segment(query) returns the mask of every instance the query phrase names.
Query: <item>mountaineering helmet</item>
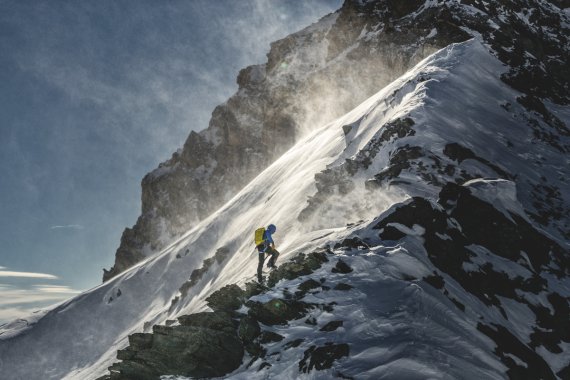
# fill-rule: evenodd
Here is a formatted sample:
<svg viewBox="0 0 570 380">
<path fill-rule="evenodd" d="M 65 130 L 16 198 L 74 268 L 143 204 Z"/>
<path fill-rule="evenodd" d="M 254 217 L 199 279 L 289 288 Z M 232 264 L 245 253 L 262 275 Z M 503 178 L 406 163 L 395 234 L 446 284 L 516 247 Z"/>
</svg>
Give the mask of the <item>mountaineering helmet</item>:
<svg viewBox="0 0 570 380">
<path fill-rule="evenodd" d="M 272 234 L 276 232 L 276 226 L 272 224 L 271 224 L 267 227 L 267 231 Z"/>
</svg>

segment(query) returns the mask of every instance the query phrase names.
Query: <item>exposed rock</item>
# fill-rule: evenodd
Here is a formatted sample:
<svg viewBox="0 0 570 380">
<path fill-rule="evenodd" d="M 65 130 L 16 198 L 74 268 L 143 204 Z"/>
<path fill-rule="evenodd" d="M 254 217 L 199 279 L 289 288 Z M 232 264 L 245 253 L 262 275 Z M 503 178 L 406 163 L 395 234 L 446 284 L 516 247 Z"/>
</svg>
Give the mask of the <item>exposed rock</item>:
<svg viewBox="0 0 570 380">
<path fill-rule="evenodd" d="M 353 271 L 353 269 L 341 259 L 340 258 L 337 262 L 337 263 L 333 269 L 332 270 L 333 273 L 340 273 L 344 274 L 349 273 Z"/>
<path fill-rule="evenodd" d="M 255 282 L 247 282 L 245 285 L 245 291 L 244 298 L 248 299 L 249 298 L 256 295 L 263 293 L 266 289 L 266 287 L 257 282 L 253 281 Z"/>
<path fill-rule="evenodd" d="M 324 263 L 328 261 L 326 250 L 316 251 L 307 254 L 301 253 L 288 262 L 281 265 L 276 269 L 271 272 L 267 281 L 267 285 L 270 287 L 274 286 L 280 279 L 293 279 L 301 276 L 310 274 Z"/>
<path fill-rule="evenodd" d="M 261 329 L 259 324 L 256 319 L 250 316 L 244 316 L 240 321 L 238 330 L 238 334 L 241 340 L 245 343 L 250 343 L 254 341 L 261 333 Z"/>
<path fill-rule="evenodd" d="M 230 284 L 218 290 L 210 295 L 206 300 L 207 303 L 210 308 L 215 311 L 234 311 L 238 309 L 243 305 L 244 297 L 245 292 L 238 286 L 234 284 Z"/>
<path fill-rule="evenodd" d="M 313 369 L 320 370 L 331 368 L 334 362 L 334 361 L 346 356 L 349 356 L 349 348 L 348 344 L 341 344 L 325 343 L 323 347 L 312 346 L 304 352 L 304 357 L 299 363 L 299 372 L 308 373 Z"/>
<path fill-rule="evenodd" d="M 178 318 L 180 325 L 206 328 L 226 332 L 231 334 L 235 332 L 236 328 L 231 318 L 230 314 L 222 311 L 215 312 L 203 312 L 187 315 L 183 315 Z"/>
<path fill-rule="evenodd" d="M 288 342 L 283 346 L 283 350 L 286 350 L 290 348 L 294 348 L 299 346 L 304 340 L 305 339 L 300 338 L 292 341 Z"/>
<path fill-rule="evenodd" d="M 345 238 L 342 242 L 338 243 L 335 244 L 334 249 L 345 248 L 353 249 L 357 249 L 368 248 L 368 244 L 363 241 L 358 237 L 354 237 L 350 238 Z"/>
<path fill-rule="evenodd" d="M 263 331 L 260 336 L 258 341 L 262 344 L 277 342 L 281 341 L 285 338 L 281 335 L 273 332 L 267 331 Z"/>
<path fill-rule="evenodd" d="M 152 334 L 144 333 L 134 333 L 128 337 L 129 343 L 131 349 L 137 351 L 143 350 L 152 347 L 153 338 Z"/>
<path fill-rule="evenodd" d="M 427 276 L 422 279 L 432 286 L 437 289 L 441 289 L 443 288 L 445 284 L 445 280 L 441 276 L 436 273 L 432 274 L 434 275 Z"/>
<path fill-rule="evenodd" d="M 363 149 L 359 151 L 355 157 L 348 159 L 343 163 L 338 166 L 328 168 L 321 172 L 315 175 L 315 182 L 317 189 L 317 193 L 308 199 L 308 204 L 300 213 L 298 219 L 301 221 L 305 221 L 317 211 L 319 207 L 334 195 L 345 195 L 354 190 L 355 186 L 351 179 L 358 171 L 367 169 L 372 163 L 381 148 L 394 138 L 403 138 L 409 136 L 414 136 L 415 132 L 411 127 L 416 123 L 410 118 L 403 118 L 386 124 L 382 130 L 383 132 L 377 137 L 372 139 Z M 352 125 L 343 127 L 345 134 L 349 131 L 358 127 L 360 121 Z"/>
<path fill-rule="evenodd" d="M 260 371 L 264 369 L 265 368 L 270 368 L 271 366 L 271 364 L 267 362 L 262 362 L 264 363 L 261 363 L 258 369 L 258 371 Z"/>
<path fill-rule="evenodd" d="M 445 146 L 443 153 L 450 158 L 459 162 L 460 163 L 467 159 L 472 159 L 480 162 L 489 167 L 496 172 L 499 177 L 512 180 L 514 177 L 496 165 L 483 158 L 479 157 L 471 150 L 457 143 L 450 143 Z"/>
<path fill-rule="evenodd" d="M 465 306 L 449 294 L 442 274 L 448 275 L 467 291 L 480 299 L 483 303 L 500 311 L 504 318 L 508 319 L 499 297 L 506 298 L 525 305 L 535 314 L 536 325 L 530 335 L 530 348 L 509 335 L 502 327 L 491 328 L 481 325 L 479 329 L 496 341 L 499 346 L 497 354 L 509 368 L 513 378 L 517 378 L 522 370 L 513 360 L 502 354 L 506 352 L 513 353 L 526 363 L 530 360 L 536 378 L 552 378 L 550 368 L 544 366 L 541 357 L 531 350 L 542 347 L 553 353 L 561 353 L 561 342 L 570 342 L 570 336 L 565 319 L 570 311 L 568 299 L 551 290 L 548 295 L 549 307 L 536 306 L 535 295 L 548 290 L 545 276 L 567 277 L 570 273 L 570 267 L 566 259 L 570 252 L 527 222 L 524 218 L 513 212 L 505 214 L 498 210 L 493 205 L 474 196 L 468 188 L 449 183 L 442 189 L 437 205 L 421 198 L 415 198 L 396 208 L 375 227 L 381 230 L 391 223 L 399 223 L 411 228 L 415 224 L 420 224 L 426 230 L 422 237 L 429 258 L 442 273 L 424 277 L 425 281 L 441 291 L 461 310 L 465 311 Z M 528 273 L 526 278 L 511 275 L 494 266 L 489 258 L 494 256 L 509 260 L 510 270 Z"/>
<path fill-rule="evenodd" d="M 392 240 L 394 241 L 402 239 L 402 238 L 407 235 L 398 229 L 392 226 L 385 226 L 387 227 L 383 227 L 379 234 L 379 237 L 383 240 Z"/>
<path fill-rule="evenodd" d="M 346 291 L 352 289 L 353 287 L 351 285 L 343 283 L 339 283 L 332 289 L 337 290 Z"/>
<path fill-rule="evenodd" d="M 503 326 L 497 325 L 490 326 L 479 323 L 477 329 L 482 332 L 494 341 L 498 345 L 494 352 L 508 368 L 507 373 L 510 379 L 528 378 L 550 380 L 556 380 L 556 377 L 544 359 L 529 348 Z M 519 363 L 512 358 L 513 356 L 519 359 Z M 519 365 L 520 361 L 525 365 Z"/>
<path fill-rule="evenodd" d="M 135 379 L 158 379 L 162 375 L 176 375 L 198 377 L 217 377 L 222 376 L 236 369 L 241 363 L 244 351 L 243 347 L 229 318 L 223 314 L 211 313 L 201 313 L 197 315 L 180 318 L 186 325 L 174 326 L 154 326 L 152 334 L 139 334 L 129 337 L 131 345 L 125 350 L 118 351 L 118 357 L 122 362 L 113 364 L 110 368 L 110 379 L 130 380 Z"/>
<path fill-rule="evenodd" d="M 334 331 L 340 327 L 343 326 L 343 321 L 341 320 L 334 320 L 336 321 L 331 321 L 329 322 L 320 329 L 320 331 L 325 331 L 327 332 Z"/>
<path fill-rule="evenodd" d="M 185 298 L 190 288 L 194 286 L 200 281 L 204 274 L 208 272 L 214 263 L 220 264 L 227 259 L 231 251 L 225 247 L 223 247 L 218 249 L 213 257 L 208 258 L 203 261 L 202 267 L 197 269 L 193 270 L 188 281 L 187 281 L 180 287 L 181 297 Z"/>
<path fill-rule="evenodd" d="M 246 305 L 250 307 L 248 314 L 256 319 L 260 322 L 266 325 L 285 325 L 289 321 L 303 317 L 312 306 L 311 304 L 295 300 L 273 299 L 265 303 L 249 301 Z"/>
<path fill-rule="evenodd" d="M 299 285 L 298 288 L 300 291 L 304 293 L 309 291 L 310 290 L 317 288 L 321 286 L 321 283 L 312 279 L 308 279 Z"/>
<path fill-rule="evenodd" d="M 315 317 L 311 316 L 309 316 L 305 321 L 306 324 L 315 326 L 316 324 L 317 326 L 317 322 Z"/>
</svg>

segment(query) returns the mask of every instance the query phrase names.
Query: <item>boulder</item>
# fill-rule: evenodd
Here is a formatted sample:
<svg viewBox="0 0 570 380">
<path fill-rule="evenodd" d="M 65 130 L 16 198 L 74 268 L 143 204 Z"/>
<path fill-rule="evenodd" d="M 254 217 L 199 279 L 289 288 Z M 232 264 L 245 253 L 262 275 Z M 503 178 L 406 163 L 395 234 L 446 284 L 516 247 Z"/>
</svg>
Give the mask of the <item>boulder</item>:
<svg viewBox="0 0 570 380">
<path fill-rule="evenodd" d="M 240 308 L 243 304 L 244 297 L 245 293 L 240 287 L 234 284 L 231 284 L 226 286 L 211 294 L 206 300 L 207 303 L 210 308 L 215 311 L 227 311 L 231 312 L 236 310 Z"/>
<path fill-rule="evenodd" d="M 295 300 L 273 299 L 265 303 L 251 301 L 246 305 L 250 307 L 248 314 L 262 323 L 266 325 L 285 325 L 288 321 L 300 318 L 306 314 L 308 309 L 313 305 L 307 303 Z"/>
</svg>

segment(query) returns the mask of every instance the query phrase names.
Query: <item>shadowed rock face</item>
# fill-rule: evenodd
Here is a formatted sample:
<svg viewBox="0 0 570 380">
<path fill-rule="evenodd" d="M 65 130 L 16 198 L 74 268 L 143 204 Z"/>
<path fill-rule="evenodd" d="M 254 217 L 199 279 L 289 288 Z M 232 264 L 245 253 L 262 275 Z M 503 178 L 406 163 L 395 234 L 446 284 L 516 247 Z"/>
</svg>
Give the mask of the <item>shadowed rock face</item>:
<svg viewBox="0 0 570 380">
<path fill-rule="evenodd" d="M 190 376 L 200 378 L 221 376 L 237 368 L 241 363 L 244 351 L 233 322 L 229 315 L 222 312 L 214 313 L 200 313 L 181 317 L 179 321 L 181 325 L 171 327 L 158 325 L 153 327 L 153 334 L 134 334 L 129 337 L 130 346 L 118 352 L 117 357 L 123 361 L 116 363 L 110 368 L 111 374 L 106 376 L 107 379 L 128 379 L 149 380 L 159 379 L 161 375 L 169 374 Z"/>
<path fill-rule="evenodd" d="M 439 271 L 423 278 L 425 282 L 438 289 L 455 304 L 459 310 L 465 312 L 465 305 L 451 295 L 447 284 L 442 275 L 448 275 L 470 294 L 478 298 L 485 305 L 502 313 L 506 327 L 510 321 L 504 305 L 507 300 L 524 305 L 535 315 L 528 341 L 514 335 L 502 325 L 486 322 L 481 314 L 477 329 L 494 341 L 496 345 L 495 353 L 506 366 L 509 378 L 515 379 L 523 377 L 549 379 L 556 378 L 551 368 L 540 353 L 539 349 L 555 354 L 563 352 L 562 344 L 570 343 L 570 336 L 567 321 L 570 304 L 567 299 L 549 286 L 548 278 L 566 279 L 570 274 L 567 258 L 570 252 L 515 213 L 503 214 L 491 204 L 476 197 L 465 187 L 450 183 L 442 188 L 437 204 L 420 197 L 414 198 L 381 220 L 375 227 L 380 230 L 380 238 L 387 240 L 401 240 L 406 234 L 394 228 L 395 223 L 407 226 L 419 225 L 426 229 L 422 236 L 428 257 Z M 545 293 L 551 308 L 536 304 L 535 297 Z M 512 355 L 522 359 L 524 366 L 512 359 Z M 498 267 L 499 262 L 509 262 L 502 268 Z M 526 277 L 519 275 L 527 272 Z"/>
<path fill-rule="evenodd" d="M 422 1 L 399 2 L 394 1 L 359 2 L 347 0 L 340 10 L 306 29 L 273 43 L 266 64 L 247 67 L 240 72 L 237 81 L 239 88 L 238 92 L 214 110 L 208 128 L 198 133 L 192 131 L 181 149 L 142 180 L 142 212 L 134 227 L 125 229 L 117 252 L 114 266 L 109 270 L 104 270 L 103 281 L 107 280 L 138 262 L 152 252 L 162 248 L 175 237 L 186 231 L 228 200 L 259 173 L 294 144 L 299 135 L 343 114 L 392 81 L 429 54 L 451 43 L 466 40 L 469 36 L 451 23 L 436 21 L 441 10 L 430 11 L 430 17 L 420 22 L 408 19 L 400 20 L 402 16 L 417 9 Z M 428 35 L 435 24 L 440 33 L 431 38 L 420 38 Z"/>
</svg>

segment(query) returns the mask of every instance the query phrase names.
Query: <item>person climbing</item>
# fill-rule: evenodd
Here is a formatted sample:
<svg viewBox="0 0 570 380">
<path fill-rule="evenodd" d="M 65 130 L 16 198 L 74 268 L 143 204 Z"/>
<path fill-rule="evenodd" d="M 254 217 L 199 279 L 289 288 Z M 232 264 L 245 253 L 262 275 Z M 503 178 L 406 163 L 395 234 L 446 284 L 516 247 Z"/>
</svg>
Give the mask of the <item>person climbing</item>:
<svg viewBox="0 0 570 380">
<path fill-rule="evenodd" d="M 256 230 L 255 235 L 255 241 L 259 256 L 259 261 L 257 270 L 257 274 L 259 282 L 262 282 L 262 271 L 264 262 L 267 257 L 266 254 L 269 254 L 270 258 L 266 266 L 270 268 L 276 268 L 275 263 L 280 253 L 275 249 L 275 244 L 272 236 L 276 231 L 276 225 L 271 224 L 266 228 L 260 228 Z"/>
</svg>

